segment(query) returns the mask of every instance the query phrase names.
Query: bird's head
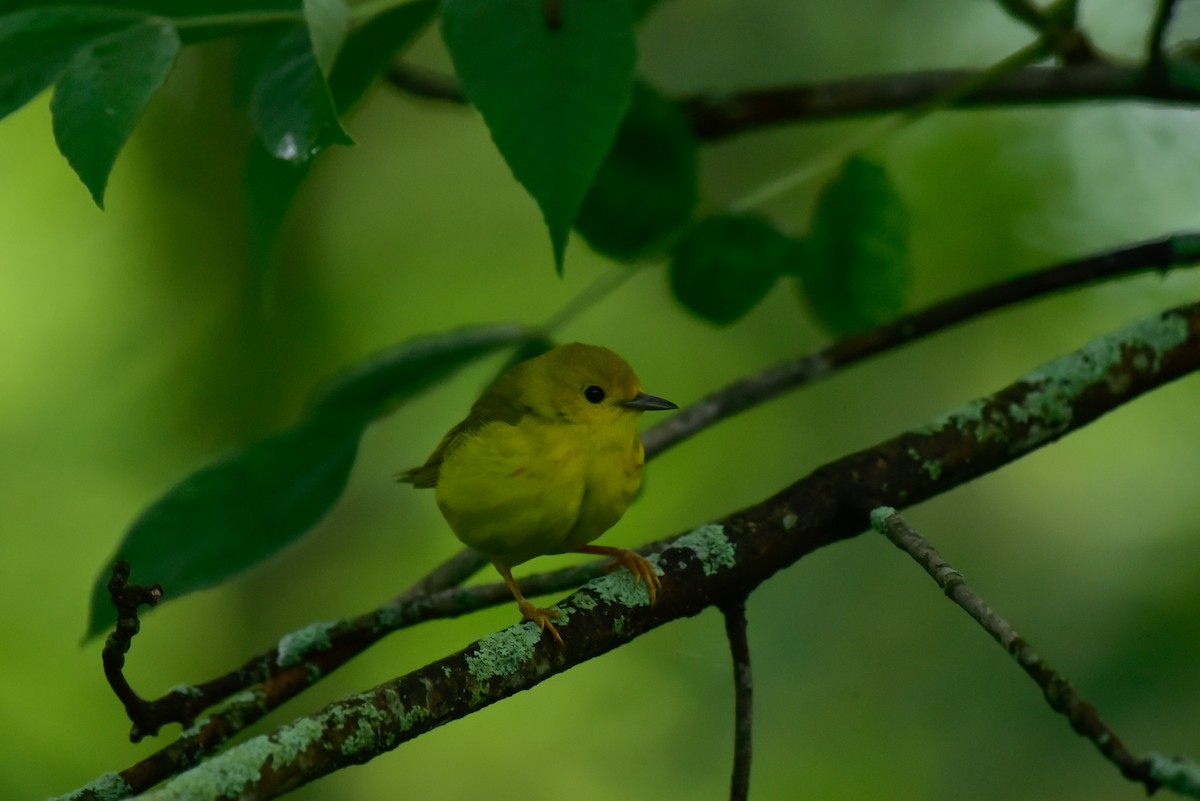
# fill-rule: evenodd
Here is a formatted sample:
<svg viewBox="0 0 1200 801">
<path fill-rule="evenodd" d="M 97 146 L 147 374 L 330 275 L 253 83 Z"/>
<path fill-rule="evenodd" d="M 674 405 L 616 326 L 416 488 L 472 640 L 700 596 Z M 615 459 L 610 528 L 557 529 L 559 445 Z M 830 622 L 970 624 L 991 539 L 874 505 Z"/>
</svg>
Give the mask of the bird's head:
<svg viewBox="0 0 1200 801">
<path fill-rule="evenodd" d="M 641 411 L 675 409 L 674 403 L 645 393 L 634 371 L 622 357 L 607 348 L 579 343 L 571 343 L 553 349 L 514 368 L 515 377 L 519 384 L 522 402 L 537 414 L 570 422 L 601 425 L 623 419 L 633 420 Z"/>
</svg>

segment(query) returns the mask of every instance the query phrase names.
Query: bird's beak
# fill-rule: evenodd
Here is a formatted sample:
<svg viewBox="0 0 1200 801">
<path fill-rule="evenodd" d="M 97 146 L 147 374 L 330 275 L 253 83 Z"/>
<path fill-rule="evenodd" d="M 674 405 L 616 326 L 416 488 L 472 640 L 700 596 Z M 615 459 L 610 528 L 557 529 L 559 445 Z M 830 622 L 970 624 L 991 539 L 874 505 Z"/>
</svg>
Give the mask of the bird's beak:
<svg viewBox="0 0 1200 801">
<path fill-rule="evenodd" d="M 626 408 L 641 411 L 666 410 L 678 409 L 676 403 L 642 392 L 630 400 L 622 401 L 620 405 Z"/>
</svg>

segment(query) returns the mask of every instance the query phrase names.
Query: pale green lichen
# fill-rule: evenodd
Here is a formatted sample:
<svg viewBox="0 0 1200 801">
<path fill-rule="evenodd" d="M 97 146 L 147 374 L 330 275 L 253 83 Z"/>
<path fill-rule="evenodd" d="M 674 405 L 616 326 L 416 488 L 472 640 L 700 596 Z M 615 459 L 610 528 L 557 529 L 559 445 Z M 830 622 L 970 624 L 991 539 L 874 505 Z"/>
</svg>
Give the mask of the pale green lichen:
<svg viewBox="0 0 1200 801">
<path fill-rule="evenodd" d="M 1128 355 L 1135 370 L 1142 372 L 1152 372 L 1160 369 L 1163 355 L 1189 337 L 1188 321 L 1179 315 L 1167 314 L 1137 322 L 1119 331 L 1094 339 L 1078 351 L 1057 358 L 1026 375 L 1021 381 L 1031 387 L 1021 400 L 1009 403 L 1003 410 L 996 406 L 989 407 L 990 399 L 973 400 L 913 431 L 918 434 L 934 435 L 950 427 L 971 435 L 980 443 L 1010 439 L 1010 426 L 1015 423 L 1027 428 L 1019 440 L 1010 443 L 1014 449 L 1021 450 L 1064 431 L 1072 422 L 1075 404 L 1083 391 L 1105 380 L 1112 391 L 1122 391 L 1130 377 L 1115 369 Z M 908 455 L 917 458 L 911 449 Z"/>
<path fill-rule="evenodd" d="M 95 798 L 101 801 L 120 801 L 130 797 L 133 793 L 132 789 L 118 773 L 110 772 L 98 777 L 88 784 L 65 796 L 60 797 L 51 801 L 74 801 L 84 797 Z"/>
<path fill-rule="evenodd" d="M 1189 325 L 1185 318 L 1170 313 L 1136 322 L 1119 331 L 1094 339 L 1078 351 L 1055 359 L 1030 373 L 1022 381 L 1037 388 L 1028 393 L 1020 404 L 1010 404 L 1009 417 L 1019 422 L 1032 424 L 1027 436 L 1014 445 L 1024 446 L 1061 432 L 1071 424 L 1074 414 L 1074 406 L 1082 392 L 1102 381 L 1106 381 L 1113 392 L 1125 391 L 1129 377 L 1122 372 L 1113 370 L 1132 352 L 1132 367 L 1139 372 L 1154 372 L 1160 369 L 1163 354 L 1185 340 L 1189 334 Z"/>
<path fill-rule="evenodd" d="M 716 524 L 707 524 L 677 538 L 672 546 L 690 550 L 699 560 L 705 575 L 712 575 L 724 568 L 733 568 L 736 563 L 736 555 L 734 547 L 725 533 L 723 526 Z"/>
<path fill-rule="evenodd" d="M 1200 764 L 1184 757 L 1170 757 L 1157 753 L 1151 753 L 1148 757 L 1150 764 L 1150 775 L 1153 780 L 1168 789 L 1185 796 L 1200 797 Z"/>
<path fill-rule="evenodd" d="M 788 511 L 781 517 L 781 524 L 785 531 L 789 531 L 795 527 L 799 520 L 798 516 L 794 512 Z"/>
<path fill-rule="evenodd" d="M 540 628 L 532 622 L 524 622 L 510 627 L 480 640 L 476 651 L 465 658 L 469 673 L 479 681 L 486 681 L 494 677 L 508 675 L 516 671 L 530 660 L 542 635 Z"/>
<path fill-rule="evenodd" d="M 943 463 L 939 460 L 926 460 L 922 462 L 921 467 L 933 481 L 937 481 L 941 476 L 943 469 Z"/>
<path fill-rule="evenodd" d="M 885 533 L 887 522 L 891 517 L 897 513 L 895 508 L 884 506 L 873 509 L 870 513 L 870 522 L 873 529 L 880 533 Z"/>
<path fill-rule="evenodd" d="M 140 796 L 140 801 L 188 801 L 199 798 L 212 798 L 235 797 L 249 784 L 259 779 L 261 766 L 273 755 L 276 745 L 270 741 L 266 735 L 259 735 L 179 775 L 167 783 Z"/>
<path fill-rule="evenodd" d="M 360 718 L 356 721 L 354 730 L 344 735 L 341 745 L 342 753 L 349 756 L 362 752 L 372 752 L 376 746 L 376 732 L 364 718 Z M 370 711 L 378 711 L 368 707 L 362 711 L 369 714 Z"/>
<path fill-rule="evenodd" d="M 583 587 L 597 599 L 610 603 L 620 604 L 629 607 L 646 606 L 650 605 L 650 597 L 644 582 L 636 578 L 629 570 L 620 569 L 591 581 Z M 658 555 L 654 554 L 649 559 L 658 575 L 663 575 L 662 571 L 657 565 Z"/>
<path fill-rule="evenodd" d="M 329 633 L 339 624 L 336 622 L 316 622 L 284 636 L 278 641 L 276 664 L 281 667 L 286 667 L 299 663 L 311 652 L 328 649 L 331 644 Z"/>
</svg>

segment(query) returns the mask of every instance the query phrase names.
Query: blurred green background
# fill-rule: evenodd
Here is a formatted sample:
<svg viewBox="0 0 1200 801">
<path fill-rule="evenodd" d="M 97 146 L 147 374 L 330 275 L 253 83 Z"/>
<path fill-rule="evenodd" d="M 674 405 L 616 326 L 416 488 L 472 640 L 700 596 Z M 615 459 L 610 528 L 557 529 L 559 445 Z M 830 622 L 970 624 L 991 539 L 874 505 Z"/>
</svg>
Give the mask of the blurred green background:
<svg viewBox="0 0 1200 801">
<path fill-rule="evenodd" d="M 347 124 L 359 146 L 325 155 L 287 225 L 276 271 L 264 283 L 253 275 L 240 219 L 239 167 L 248 128 L 228 102 L 229 51 L 218 45 L 188 52 L 119 160 L 101 213 L 53 147 L 46 98 L 0 123 L 0 261 L 0 493 L 4 647 L 0 652 L 0 798 L 33 799 L 69 791 L 105 771 L 125 768 L 170 739 L 128 744 L 128 723 L 101 676 L 98 641 L 80 645 L 91 583 L 138 510 L 186 474 L 229 448 L 292 422 L 309 390 L 342 366 L 411 336 L 489 320 L 544 321 L 612 266 L 573 240 L 560 281 L 537 209 L 512 178 L 475 113 L 378 90 Z M 873 534 L 816 553 L 765 584 L 749 601 L 757 700 L 754 798 L 1143 798 L 1049 710 L 1031 681 L 902 554 Z M 911 511 L 910 519 L 1002 614 L 1093 703 L 1133 749 L 1200 755 L 1200 418 L 1195 377 L 1156 392 L 1034 456 Z M 1195 111 L 1128 104 L 943 113 L 890 137 L 874 150 L 912 206 L 914 307 L 1065 258 L 1200 225 L 1200 118 Z M 297 793 L 294 798 L 563 799 L 724 798 L 731 759 L 732 692 L 721 618 L 711 610 Z M 995 389 L 1094 336 L 1200 294 L 1200 277 L 1183 271 L 1085 290 L 975 322 L 724 423 L 650 464 L 645 495 L 605 540 L 633 546 L 758 502 L 821 464 Z M 428 494 L 395 484 L 393 473 L 420 462 L 500 363 L 479 365 L 370 430 L 344 499 L 306 539 L 225 587 L 187 597 L 147 615 L 127 673 L 146 696 L 222 673 L 304 623 L 363 611 L 387 599 L 458 549 Z M 992 3 L 672 0 L 655 12 L 640 33 L 641 71 L 665 91 L 677 94 L 930 67 L 990 65 L 1031 38 Z M 787 285 L 738 325 L 719 330 L 690 318 L 671 299 L 662 265 L 646 267 L 565 330 L 565 338 L 607 344 L 630 359 L 649 390 L 684 405 L 731 380 L 825 343 Z M 705 205 L 720 209 L 777 176 L 814 162 L 865 123 L 779 128 L 703 150 Z M 509 606 L 397 634 L 267 720 L 270 727 L 427 662 L 516 620 Z M 1084 23 L 1106 50 L 1136 57 L 1154 2 L 1084 2 Z M 785 228 L 802 233 L 819 180 L 776 198 L 764 209 Z M 415 49 L 421 64 L 449 69 L 434 32 Z M 1177 35 L 1196 35 L 1200 13 L 1183 3 Z M 537 560 L 527 570 L 552 568 L 567 558 Z"/>
</svg>

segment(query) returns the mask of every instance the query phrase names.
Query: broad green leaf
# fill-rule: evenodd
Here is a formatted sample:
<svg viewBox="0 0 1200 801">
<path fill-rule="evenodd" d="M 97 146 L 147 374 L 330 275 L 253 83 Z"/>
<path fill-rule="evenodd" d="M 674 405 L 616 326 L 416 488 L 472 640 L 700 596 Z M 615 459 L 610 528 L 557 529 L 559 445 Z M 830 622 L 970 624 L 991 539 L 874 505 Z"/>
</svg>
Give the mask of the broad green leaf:
<svg viewBox="0 0 1200 801">
<path fill-rule="evenodd" d="M 763 299 L 784 271 L 796 244 L 765 220 L 757 216 L 728 214 L 706 218 L 691 229 L 679 243 L 670 267 L 670 280 L 674 295 L 691 311 L 716 325 L 727 325 L 741 318 Z"/>
<path fill-rule="evenodd" d="M 148 20 L 93 40 L 76 53 L 57 85 L 51 105 L 54 134 L 59 148 L 91 193 L 96 204 L 103 208 L 104 193 L 111 169 L 150 97 L 158 90 L 171 70 L 180 46 L 178 35 L 171 24 L 158 18 Z"/>
<path fill-rule="evenodd" d="M 679 107 L 642 82 L 635 84 L 631 103 L 611 150 L 602 165 L 581 207 L 574 226 L 594 250 L 620 260 L 631 260 L 663 246 L 671 236 L 690 221 L 697 199 L 697 147 L 686 116 Z"/>
<path fill-rule="evenodd" d="M 370 19 L 350 34 L 328 77 L 328 82 L 338 113 L 345 113 L 359 100 L 371 85 L 388 66 L 395 55 L 412 42 L 433 18 L 437 11 L 439 0 L 416 0 L 389 9 Z"/>
<path fill-rule="evenodd" d="M 467 96 L 481 113 L 498 148 L 517 179 L 537 202 L 548 226 L 557 269 L 561 272 L 568 234 L 586 194 L 613 141 L 630 97 L 636 53 L 629 4 L 607 0 L 566 0 L 561 7 L 561 24 L 554 28 L 547 23 L 544 0 L 445 0 L 442 13 L 442 33 Z"/>
<path fill-rule="evenodd" d="M 387 10 L 364 23 L 349 35 L 328 76 L 328 84 L 337 114 L 343 114 L 360 99 L 396 53 L 412 41 L 437 12 L 438 0 L 416 0 Z M 256 264 L 265 266 L 273 250 L 279 230 L 298 191 L 308 174 L 311 162 L 301 163 L 282 161 L 271 156 L 259 140 L 251 144 L 244 170 L 244 189 L 252 246 Z"/>
<path fill-rule="evenodd" d="M 314 56 L 323 74 L 328 75 L 347 35 L 349 24 L 348 10 L 342 0 L 303 0 L 303 10 Z"/>
<path fill-rule="evenodd" d="M 801 291 L 821 322 L 836 335 L 844 335 L 886 322 L 902 312 L 910 286 L 909 240 L 909 217 L 906 205 L 882 167 L 858 156 L 845 163 L 841 172 L 823 192 L 818 202 L 810 232 L 804 241 L 804 259 L 800 269 Z"/>
<path fill-rule="evenodd" d="M 140 584 L 162 584 L 166 601 L 221 583 L 292 542 L 315 524 L 341 494 L 354 461 L 362 426 L 329 418 L 317 418 L 241 449 L 197 471 L 163 495 L 134 522 L 94 585 L 87 637 L 95 636 L 111 626 L 116 618 L 105 588 L 113 562 L 124 559 L 130 563 L 132 579 Z"/>
<path fill-rule="evenodd" d="M 122 558 L 130 562 L 134 582 L 163 585 L 168 600 L 223 582 L 296 540 L 320 520 L 339 497 L 353 464 L 361 433 L 372 420 L 395 405 L 423 392 L 467 364 L 504 347 L 519 344 L 535 335 L 526 328 L 496 325 L 472 328 L 414 340 L 355 366 L 333 382 L 318 396 L 304 420 L 290 428 L 241 448 L 191 474 L 148 507 L 130 527 L 114 555 L 101 570 L 94 586 L 87 638 L 111 626 L 115 617 L 105 589 L 113 563 Z"/>
<path fill-rule="evenodd" d="M 307 27 L 299 26 L 285 33 L 267 55 L 254 86 L 251 99 L 251 115 L 257 132 L 270 153 L 276 158 L 297 163 L 305 162 L 327 147 L 336 144 L 354 144 L 342 127 L 328 85 L 315 56 Z"/>
<path fill-rule="evenodd" d="M 58 80 L 79 50 L 91 41 L 121 28 L 133 25 L 145 19 L 144 15 L 133 12 L 93 7 L 52 7 L 32 8 L 0 16 L 0 119 L 26 104 L 43 90 Z"/>
</svg>

